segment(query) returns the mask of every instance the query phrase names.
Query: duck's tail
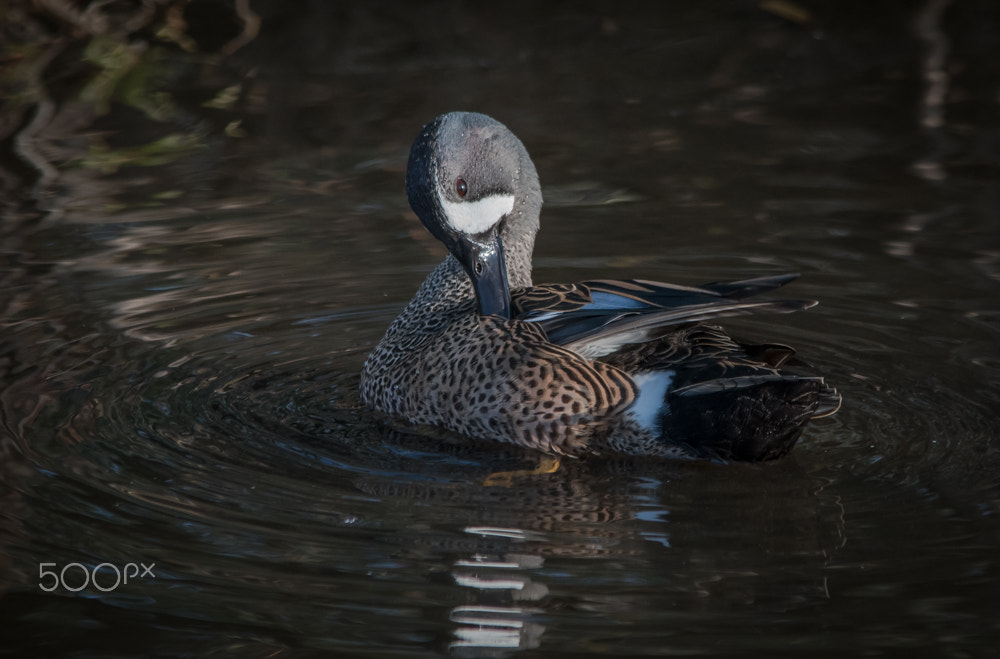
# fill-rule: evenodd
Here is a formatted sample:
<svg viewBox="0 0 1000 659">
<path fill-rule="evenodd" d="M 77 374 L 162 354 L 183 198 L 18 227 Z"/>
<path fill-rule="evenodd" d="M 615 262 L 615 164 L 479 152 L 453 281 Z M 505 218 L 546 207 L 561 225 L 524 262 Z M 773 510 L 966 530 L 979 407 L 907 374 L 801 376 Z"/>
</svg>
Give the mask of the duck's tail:
<svg viewBox="0 0 1000 659">
<path fill-rule="evenodd" d="M 788 453 L 795 444 L 809 419 L 833 414 L 840 406 L 840 395 L 820 377 L 805 377 L 789 374 L 770 373 L 717 379 L 690 385 L 668 392 L 660 420 L 661 440 L 686 446 L 695 455 L 719 461 L 761 461 L 779 458 Z"/>
</svg>

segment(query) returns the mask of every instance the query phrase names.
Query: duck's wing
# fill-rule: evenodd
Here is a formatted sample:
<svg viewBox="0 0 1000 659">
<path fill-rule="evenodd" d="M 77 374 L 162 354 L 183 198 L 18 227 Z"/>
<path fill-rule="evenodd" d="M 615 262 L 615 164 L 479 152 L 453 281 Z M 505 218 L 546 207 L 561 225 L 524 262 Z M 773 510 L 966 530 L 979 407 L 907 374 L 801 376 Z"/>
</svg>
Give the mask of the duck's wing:
<svg viewBox="0 0 1000 659">
<path fill-rule="evenodd" d="M 571 284 L 541 285 L 515 292 L 511 303 L 515 318 L 537 324 L 551 341 L 589 358 L 596 358 L 612 353 L 624 345 L 644 342 L 661 335 L 665 328 L 685 323 L 709 321 L 717 318 L 761 312 L 788 313 L 815 306 L 815 301 L 795 300 L 746 300 L 754 295 L 775 289 L 796 278 L 796 273 L 730 282 L 716 282 L 697 287 L 690 287 L 640 280 L 597 280 Z"/>
</svg>

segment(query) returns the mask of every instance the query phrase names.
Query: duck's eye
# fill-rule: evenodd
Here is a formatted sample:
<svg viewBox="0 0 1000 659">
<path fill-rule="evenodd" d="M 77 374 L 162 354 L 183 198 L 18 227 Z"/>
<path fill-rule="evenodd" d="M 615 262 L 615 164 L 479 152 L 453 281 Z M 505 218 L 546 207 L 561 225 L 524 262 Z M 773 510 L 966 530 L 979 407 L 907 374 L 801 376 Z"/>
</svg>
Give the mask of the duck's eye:
<svg viewBox="0 0 1000 659">
<path fill-rule="evenodd" d="M 485 269 L 485 262 L 481 259 L 477 259 L 474 265 L 474 269 L 477 276 L 482 276 Z"/>
<path fill-rule="evenodd" d="M 468 187 L 466 183 L 463 178 L 458 178 L 456 181 L 456 188 L 457 194 L 461 197 L 465 197 L 468 191 Z"/>
</svg>

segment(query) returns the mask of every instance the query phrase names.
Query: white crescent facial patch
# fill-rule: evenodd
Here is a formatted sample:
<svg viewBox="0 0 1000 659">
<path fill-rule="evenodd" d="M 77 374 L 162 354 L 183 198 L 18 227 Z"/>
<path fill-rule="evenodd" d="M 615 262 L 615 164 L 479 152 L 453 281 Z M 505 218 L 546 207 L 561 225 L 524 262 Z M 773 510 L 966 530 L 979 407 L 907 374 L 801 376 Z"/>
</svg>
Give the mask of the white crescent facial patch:
<svg viewBox="0 0 1000 659">
<path fill-rule="evenodd" d="M 468 235 L 474 235 L 479 234 L 491 228 L 505 215 L 512 211 L 516 197 L 512 195 L 492 195 L 473 201 L 453 202 L 442 198 L 439 192 L 439 198 L 449 226 L 456 231 Z"/>
</svg>

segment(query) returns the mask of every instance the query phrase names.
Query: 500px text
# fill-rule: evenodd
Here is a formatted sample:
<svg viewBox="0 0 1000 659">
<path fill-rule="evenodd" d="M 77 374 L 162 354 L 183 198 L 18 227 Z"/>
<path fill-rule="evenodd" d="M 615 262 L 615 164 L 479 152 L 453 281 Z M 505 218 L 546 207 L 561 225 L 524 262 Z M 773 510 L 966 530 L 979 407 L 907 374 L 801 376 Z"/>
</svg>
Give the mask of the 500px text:
<svg viewBox="0 0 1000 659">
<path fill-rule="evenodd" d="M 128 582 L 130 578 L 155 578 L 153 571 L 156 563 L 127 563 L 121 568 L 114 564 L 105 562 L 90 568 L 78 562 L 69 563 L 58 569 L 58 564 L 53 562 L 39 563 L 39 580 L 38 585 L 43 591 L 52 592 L 60 587 L 71 592 L 78 592 L 90 585 L 103 592 L 109 592 Z"/>
</svg>

